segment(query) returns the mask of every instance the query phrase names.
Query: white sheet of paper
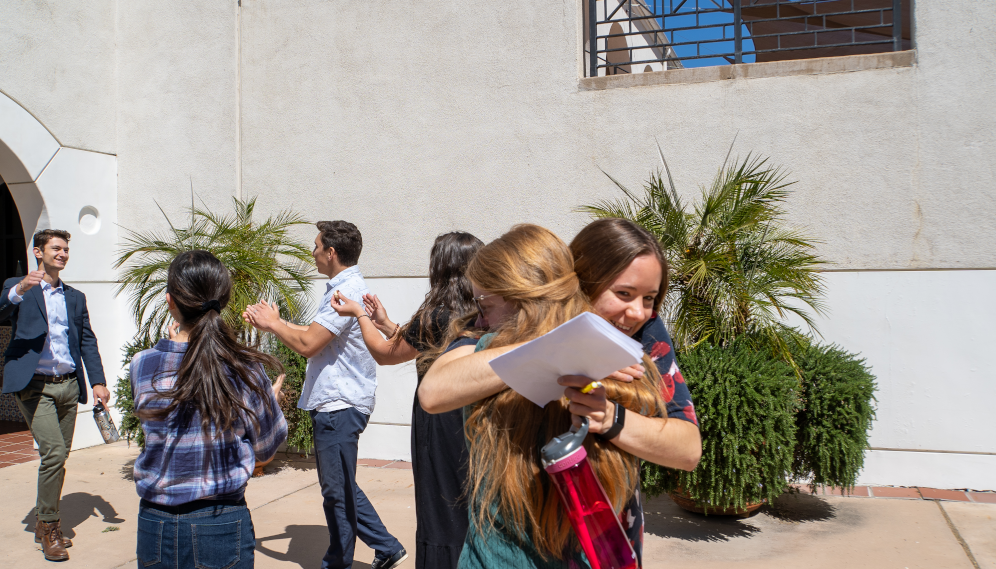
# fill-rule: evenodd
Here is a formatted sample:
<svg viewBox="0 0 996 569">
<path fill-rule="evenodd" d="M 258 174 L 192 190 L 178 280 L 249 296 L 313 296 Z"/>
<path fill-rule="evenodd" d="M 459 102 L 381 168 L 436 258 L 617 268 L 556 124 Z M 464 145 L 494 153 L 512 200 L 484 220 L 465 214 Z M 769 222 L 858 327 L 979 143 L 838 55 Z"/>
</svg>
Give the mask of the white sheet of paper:
<svg viewBox="0 0 996 569">
<path fill-rule="evenodd" d="M 586 312 L 565 323 L 546 334 L 491 360 L 490 366 L 507 385 L 540 407 L 563 396 L 565 388 L 556 382 L 559 377 L 565 375 L 583 375 L 596 380 L 601 379 L 616 371 L 641 362 L 643 354 L 642 345 L 624 334 L 602 318 L 592 313 Z"/>
</svg>

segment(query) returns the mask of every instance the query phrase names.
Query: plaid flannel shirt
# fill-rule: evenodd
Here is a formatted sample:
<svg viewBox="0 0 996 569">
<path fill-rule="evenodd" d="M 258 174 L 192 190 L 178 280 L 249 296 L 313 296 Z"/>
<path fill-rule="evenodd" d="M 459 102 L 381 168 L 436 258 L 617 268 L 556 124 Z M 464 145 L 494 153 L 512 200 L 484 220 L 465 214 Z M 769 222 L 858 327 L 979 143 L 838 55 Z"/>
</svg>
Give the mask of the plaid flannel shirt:
<svg viewBox="0 0 996 569">
<path fill-rule="evenodd" d="M 246 390 L 245 401 L 259 423 L 260 429 L 258 435 L 250 421 L 237 421 L 230 430 L 219 432 L 212 424 L 206 432 L 202 427 L 199 411 L 182 419 L 175 412 L 163 421 L 141 420 L 146 443 L 134 466 L 134 477 L 139 497 L 163 505 L 178 505 L 201 499 L 240 499 L 257 460 L 265 461 L 273 457 L 278 447 L 287 438 L 287 424 L 277 402 L 270 389 L 270 383 L 261 369 L 257 379 L 266 387 L 267 397 L 263 400 Z M 175 372 L 179 367 L 188 345 L 163 339 L 155 347 L 134 355 L 130 369 L 135 411 L 165 407 L 169 402 L 156 394 L 171 389 L 175 381 Z"/>
</svg>

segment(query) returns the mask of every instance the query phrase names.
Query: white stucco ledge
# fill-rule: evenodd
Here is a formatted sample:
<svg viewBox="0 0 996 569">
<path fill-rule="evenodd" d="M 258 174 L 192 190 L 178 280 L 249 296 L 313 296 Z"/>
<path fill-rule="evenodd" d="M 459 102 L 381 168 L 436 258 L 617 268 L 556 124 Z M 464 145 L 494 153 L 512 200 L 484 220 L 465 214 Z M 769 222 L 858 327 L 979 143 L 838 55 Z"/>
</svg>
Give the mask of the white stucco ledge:
<svg viewBox="0 0 996 569">
<path fill-rule="evenodd" d="M 580 91 L 586 91 L 630 87 L 698 83 L 728 80 L 842 73 L 878 69 L 912 67 L 917 59 L 915 49 L 899 52 L 768 62 L 667 70 L 663 71 L 587 78 L 580 79 Z"/>
</svg>

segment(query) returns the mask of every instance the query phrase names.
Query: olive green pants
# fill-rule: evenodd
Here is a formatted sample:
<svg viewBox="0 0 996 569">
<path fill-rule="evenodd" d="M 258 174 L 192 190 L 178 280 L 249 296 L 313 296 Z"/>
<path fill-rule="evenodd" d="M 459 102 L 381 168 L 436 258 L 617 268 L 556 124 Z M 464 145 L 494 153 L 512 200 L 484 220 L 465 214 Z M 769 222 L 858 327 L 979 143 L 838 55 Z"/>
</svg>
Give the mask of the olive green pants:
<svg viewBox="0 0 996 569">
<path fill-rule="evenodd" d="M 33 379 L 15 398 L 37 444 L 41 459 L 38 471 L 38 484 L 36 508 L 37 521 L 51 522 L 60 520 L 59 506 L 65 475 L 65 464 L 71 449 L 77 415 L 79 392 L 78 382 L 74 380 L 56 384 Z"/>
</svg>

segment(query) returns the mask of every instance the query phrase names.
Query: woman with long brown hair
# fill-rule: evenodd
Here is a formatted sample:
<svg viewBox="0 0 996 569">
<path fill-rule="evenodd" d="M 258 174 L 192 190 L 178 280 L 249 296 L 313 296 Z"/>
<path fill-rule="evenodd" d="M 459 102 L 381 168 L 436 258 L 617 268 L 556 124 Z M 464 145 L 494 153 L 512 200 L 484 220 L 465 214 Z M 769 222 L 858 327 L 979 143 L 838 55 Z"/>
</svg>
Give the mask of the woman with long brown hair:
<svg viewBox="0 0 996 569">
<path fill-rule="evenodd" d="M 450 322 L 464 315 L 476 313 L 471 286 L 465 275 L 466 267 L 483 243 L 467 232 L 450 232 L 437 237 L 430 252 L 429 276 L 430 288 L 422 304 L 407 324 L 401 327 L 389 320 L 384 306 L 375 295 L 364 295 L 364 305 L 343 296 L 331 306 L 339 315 L 358 317 L 364 341 L 375 361 L 381 365 L 395 365 L 415 359 L 419 383 L 445 338 Z M 463 436 L 463 420 L 459 410 L 432 416 L 423 410 L 416 392 L 412 413 L 411 449 L 416 503 L 416 545 L 415 568 L 443 569 L 456 567 L 468 525 L 467 502 L 461 499 L 462 483 L 466 479 L 468 458 Z"/>
<path fill-rule="evenodd" d="M 639 458 L 658 458 L 655 448 L 641 448 L 647 426 L 661 430 L 666 409 L 660 386 L 660 377 L 649 358 L 644 358 L 646 373 L 629 382 L 610 380 L 587 395 L 572 386 L 565 391 L 570 401 L 561 400 L 540 408 L 505 386 L 487 363 L 496 356 L 549 331 L 591 307 L 574 270 L 573 258 L 567 246 L 550 231 L 534 225 L 520 225 L 480 250 L 466 271 L 478 302 L 493 331 L 473 347 L 458 347 L 440 356 L 429 370 L 418 391 L 423 407 L 430 412 L 441 412 L 463 407 L 470 460 L 470 474 L 467 486 L 471 523 L 460 560 L 460 567 L 561 567 L 586 564 L 557 498 L 539 463 L 539 448 L 553 437 L 563 433 L 582 415 L 589 417 L 591 432 L 614 437 L 610 441 L 591 436 L 585 444 L 591 464 L 617 512 L 634 496 L 639 479 Z M 627 427 L 613 434 L 613 419 L 607 398 L 629 410 Z M 561 382 L 591 380 L 569 376 Z M 459 331 L 451 328 L 450 338 Z M 622 440 L 635 441 L 624 446 Z"/>
<path fill-rule="evenodd" d="M 232 284 L 228 269 L 209 251 L 191 251 L 178 254 L 168 269 L 166 302 L 179 328 L 171 338 L 160 340 L 153 348 L 134 355 L 130 370 L 135 409 L 145 436 L 145 446 L 134 464 L 134 478 L 140 499 L 137 547 L 138 567 L 253 567 L 255 538 L 251 519 L 243 494 L 255 464 L 272 458 L 288 433 L 286 423 L 264 369 L 280 370 L 278 360 L 241 344 L 219 314 L 230 300 Z"/>
</svg>

